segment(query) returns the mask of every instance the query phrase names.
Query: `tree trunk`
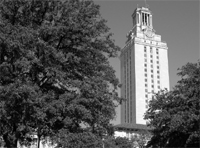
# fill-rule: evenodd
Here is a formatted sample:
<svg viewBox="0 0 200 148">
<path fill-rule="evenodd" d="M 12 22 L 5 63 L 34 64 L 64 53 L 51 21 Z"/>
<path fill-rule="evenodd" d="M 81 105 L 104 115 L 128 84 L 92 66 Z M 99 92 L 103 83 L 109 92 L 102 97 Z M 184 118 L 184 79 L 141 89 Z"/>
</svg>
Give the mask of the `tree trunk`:
<svg viewBox="0 0 200 148">
<path fill-rule="evenodd" d="M 40 142 L 41 136 L 38 136 L 37 144 L 37 148 L 40 148 Z"/>
</svg>

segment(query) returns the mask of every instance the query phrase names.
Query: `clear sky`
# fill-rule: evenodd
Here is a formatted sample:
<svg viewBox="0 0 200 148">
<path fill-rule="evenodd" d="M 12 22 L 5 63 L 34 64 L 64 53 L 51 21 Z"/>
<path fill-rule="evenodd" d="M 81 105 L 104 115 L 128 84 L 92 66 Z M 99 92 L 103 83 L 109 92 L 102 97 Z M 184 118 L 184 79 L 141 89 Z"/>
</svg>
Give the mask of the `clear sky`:
<svg viewBox="0 0 200 148">
<path fill-rule="evenodd" d="M 199 0 L 146 0 L 149 7 L 153 14 L 153 27 L 157 34 L 161 35 L 161 39 L 167 42 L 168 48 L 169 71 L 170 81 L 170 88 L 173 88 L 177 82 L 180 78 L 176 75 L 178 71 L 176 70 L 189 62 L 196 62 L 200 57 L 200 36 L 200 4 Z M 108 21 L 107 24 L 111 29 L 111 32 L 114 33 L 113 39 L 115 40 L 116 45 L 122 48 L 124 47 L 126 39 L 126 35 L 133 26 L 131 16 L 134 10 L 137 6 L 137 4 L 140 6 L 145 6 L 145 0 L 108 0 L 94 0 L 96 4 L 101 6 L 100 10 L 102 17 Z M 120 62 L 118 58 L 114 59 L 111 59 L 110 62 L 113 67 L 116 71 L 116 75 L 120 80 Z M 117 112 L 117 116 L 115 121 L 112 122 L 115 124 L 120 124 L 120 110 L 119 106 L 116 110 Z"/>
</svg>

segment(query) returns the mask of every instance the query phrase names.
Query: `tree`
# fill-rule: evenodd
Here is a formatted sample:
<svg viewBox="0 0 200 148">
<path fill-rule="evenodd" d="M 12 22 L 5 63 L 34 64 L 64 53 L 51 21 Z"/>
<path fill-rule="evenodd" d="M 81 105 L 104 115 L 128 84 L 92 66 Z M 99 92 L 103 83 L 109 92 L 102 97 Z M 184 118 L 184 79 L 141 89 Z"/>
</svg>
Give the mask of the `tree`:
<svg viewBox="0 0 200 148">
<path fill-rule="evenodd" d="M 181 78 L 181 79 L 172 91 L 168 92 L 168 91 L 163 90 L 157 94 L 155 98 L 150 102 L 149 107 L 146 113 L 145 117 L 149 122 L 149 126 L 153 127 L 153 136 L 147 146 L 160 147 L 199 147 L 199 137 L 200 139 L 199 130 L 200 116 L 199 112 L 200 108 L 200 103 L 199 99 L 200 93 L 200 61 L 197 63 L 189 63 L 181 68 L 178 74 Z"/>
<path fill-rule="evenodd" d="M 47 0 L 43 1 L 33 0 L 2 0 L 0 3 L 0 134 L 3 138 L 5 143 L 5 147 L 17 147 L 17 140 L 22 143 L 29 144 L 31 140 L 30 135 L 36 133 L 39 139 L 49 137 L 53 139 L 60 145 L 66 145 L 70 148 L 70 141 L 66 141 L 63 137 L 70 135 L 77 137 L 82 134 L 87 137 L 91 136 L 99 140 L 110 129 L 110 125 L 109 121 L 114 118 L 116 102 L 120 101 L 116 91 L 119 83 L 114 70 L 109 64 L 108 58 L 117 56 L 119 49 L 111 38 L 112 34 L 106 25 L 106 21 L 101 16 L 99 10 L 99 6 L 92 1 L 76 0 Z M 86 132 L 85 129 L 91 129 Z"/>
<path fill-rule="evenodd" d="M 137 147 L 142 148 L 146 147 L 147 143 L 151 138 L 151 134 L 150 131 L 146 130 L 141 130 L 139 131 L 134 135 L 131 137 L 131 141 L 133 145 L 134 148 L 134 146 Z"/>
<path fill-rule="evenodd" d="M 61 147 L 74 148 L 74 147 L 79 148 L 102 148 L 103 143 L 102 143 L 101 139 L 98 138 L 101 138 L 95 135 L 90 132 L 74 133 L 76 134 L 72 133 L 66 134 L 66 131 L 65 133 L 61 135 L 65 137 L 61 137 L 62 139 L 63 140 L 59 143 L 58 143 L 57 147 L 59 148 L 61 145 Z"/>
<path fill-rule="evenodd" d="M 106 136 L 103 141 L 104 147 L 105 148 L 120 148 L 116 145 L 116 141 L 114 140 L 116 140 L 114 136 Z"/>
<path fill-rule="evenodd" d="M 132 148 L 132 143 L 128 138 L 122 137 L 117 137 L 115 140 L 116 146 L 119 148 Z"/>
</svg>

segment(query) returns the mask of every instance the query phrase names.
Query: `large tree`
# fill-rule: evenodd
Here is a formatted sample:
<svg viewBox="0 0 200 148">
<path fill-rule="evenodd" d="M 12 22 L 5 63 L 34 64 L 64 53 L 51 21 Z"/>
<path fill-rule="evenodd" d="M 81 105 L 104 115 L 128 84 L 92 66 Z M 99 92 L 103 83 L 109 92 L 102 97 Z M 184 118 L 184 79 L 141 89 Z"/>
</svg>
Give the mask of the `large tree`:
<svg viewBox="0 0 200 148">
<path fill-rule="evenodd" d="M 5 143 L 5 147 L 17 147 L 17 141 L 29 144 L 31 140 L 30 135 L 34 133 L 40 138 L 51 137 L 62 145 L 71 145 L 62 137 L 68 136 L 73 134 L 78 137 L 82 135 L 86 136 L 86 140 L 90 136 L 100 140 L 110 127 L 109 121 L 115 117 L 115 100 L 117 103 L 120 99 L 117 94 L 118 80 L 113 69 L 109 64 L 108 58 L 117 56 L 119 49 L 111 38 L 112 34 L 106 25 L 106 21 L 101 16 L 99 10 L 99 6 L 92 1 L 76 0 L 47 0 L 43 1 L 37 0 L 2 0 L 0 3 L 0 134 L 3 138 Z"/>
<path fill-rule="evenodd" d="M 178 74 L 181 78 L 181 79 L 172 91 L 169 92 L 164 90 L 156 94 L 155 98 L 150 101 L 149 108 L 146 113 L 145 118 L 149 120 L 149 124 L 153 129 L 153 136 L 148 144 L 149 146 L 158 147 L 199 147 L 200 143 L 200 136 L 199 132 L 200 132 L 199 126 L 200 122 L 200 61 L 197 63 L 189 63 L 181 68 Z"/>
</svg>

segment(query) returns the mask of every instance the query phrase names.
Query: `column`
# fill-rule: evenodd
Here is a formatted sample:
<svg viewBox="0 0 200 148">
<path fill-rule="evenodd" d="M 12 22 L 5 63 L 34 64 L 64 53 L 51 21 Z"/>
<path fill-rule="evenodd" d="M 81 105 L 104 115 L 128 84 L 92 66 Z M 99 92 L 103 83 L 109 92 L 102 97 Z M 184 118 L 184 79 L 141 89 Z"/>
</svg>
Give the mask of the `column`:
<svg viewBox="0 0 200 148">
<path fill-rule="evenodd" d="M 147 27 L 149 22 L 148 19 L 148 14 L 146 14 L 147 18 Z"/>
<path fill-rule="evenodd" d="M 137 24 L 140 24 L 140 16 L 138 12 L 136 16 L 137 20 Z"/>
<path fill-rule="evenodd" d="M 145 14 L 145 24 L 147 27 L 147 14 Z"/>
<path fill-rule="evenodd" d="M 150 25 L 153 29 L 152 19 L 152 15 L 150 15 Z"/>
</svg>

